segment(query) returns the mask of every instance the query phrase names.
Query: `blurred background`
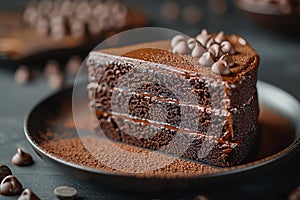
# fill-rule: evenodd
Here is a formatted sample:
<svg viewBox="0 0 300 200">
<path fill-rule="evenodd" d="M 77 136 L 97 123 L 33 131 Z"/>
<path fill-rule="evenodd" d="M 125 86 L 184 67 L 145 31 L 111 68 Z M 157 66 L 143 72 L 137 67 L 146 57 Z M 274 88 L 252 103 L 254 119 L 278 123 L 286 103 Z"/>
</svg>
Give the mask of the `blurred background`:
<svg viewBox="0 0 300 200">
<path fill-rule="evenodd" d="M 23 64 L 31 70 L 38 71 L 44 70 L 49 60 L 57 61 L 61 68 L 65 69 L 70 57 L 74 60 L 73 64 L 79 63 L 81 59 L 85 58 L 88 52 L 105 38 L 120 31 L 135 27 L 150 26 L 164 27 L 176 30 L 191 36 L 195 36 L 204 28 L 211 32 L 223 31 L 240 35 L 248 40 L 251 45 L 257 50 L 261 57 L 259 78 L 277 85 L 293 92 L 296 96 L 300 96 L 300 89 L 295 86 L 300 73 L 299 62 L 299 45 L 298 26 L 300 6 L 289 10 L 282 5 L 275 7 L 276 3 L 267 3 L 261 0 L 212 0 L 208 1 L 194 0 L 181 1 L 177 0 L 170 0 L 166 1 L 160 0 L 143 1 L 137 0 L 125 0 L 121 2 L 113 1 L 106 1 L 122 4 L 111 13 L 122 10 L 124 16 L 116 16 L 117 21 L 129 13 L 130 19 L 126 22 L 119 23 L 116 27 L 105 27 L 102 32 L 103 27 L 96 27 L 97 22 L 91 19 L 76 26 L 77 21 L 72 19 L 63 21 L 63 26 L 67 26 L 66 30 L 61 33 L 58 28 L 51 28 L 52 21 L 59 23 L 60 18 L 56 16 L 60 9 L 55 8 L 55 16 L 48 14 L 47 0 L 38 1 L 12 0 L 8 2 L 2 0 L 0 4 L 0 70 L 7 74 L 7 77 L 14 77 L 9 73 L 13 73 Z M 85 20 L 83 14 L 86 9 L 84 3 L 89 4 L 87 8 L 95 7 L 97 1 L 78 0 L 70 1 L 54 0 L 59 6 L 64 5 L 68 9 L 66 2 L 83 2 L 80 8 L 81 12 L 76 12 L 76 8 L 73 8 L 75 17 Z M 39 7 L 36 12 L 47 16 L 36 21 L 32 20 L 32 5 Z M 97 13 L 95 19 L 103 17 L 103 11 L 95 9 Z M 71 34 L 73 23 L 75 28 L 75 36 Z M 31 78 L 31 82 L 37 82 L 40 78 Z M 22 44 L 13 38 L 22 38 Z M 20 13 L 17 17 L 10 13 Z M 64 39 L 59 39 L 60 35 L 64 35 Z M 54 39 L 49 31 L 54 33 Z M 74 66 L 73 72 L 78 67 Z"/>
</svg>

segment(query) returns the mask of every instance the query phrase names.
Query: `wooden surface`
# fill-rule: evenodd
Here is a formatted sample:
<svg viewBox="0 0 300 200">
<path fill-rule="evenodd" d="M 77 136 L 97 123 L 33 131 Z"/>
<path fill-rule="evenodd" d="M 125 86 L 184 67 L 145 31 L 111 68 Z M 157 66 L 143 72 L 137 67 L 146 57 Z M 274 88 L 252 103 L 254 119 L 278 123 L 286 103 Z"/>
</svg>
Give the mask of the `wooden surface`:
<svg viewBox="0 0 300 200">
<path fill-rule="evenodd" d="M 10 166 L 13 172 L 23 184 L 24 187 L 31 188 L 37 195 L 43 199 L 54 199 L 53 190 L 56 186 L 63 185 L 68 185 L 73 186 L 78 189 L 80 199 L 175 199 L 191 199 L 200 194 L 206 194 L 212 199 L 285 199 L 289 192 L 300 184 L 300 154 L 296 155 L 293 159 L 276 169 L 271 169 L 263 174 L 255 174 L 250 177 L 235 181 L 224 186 L 218 186 L 211 188 L 204 188 L 201 190 L 193 190 L 177 192 L 175 191 L 165 191 L 158 193 L 134 193 L 114 191 L 94 187 L 70 178 L 50 167 L 34 153 L 28 143 L 25 139 L 23 131 L 23 121 L 30 108 L 43 98 L 53 92 L 47 87 L 46 80 L 40 76 L 39 79 L 25 86 L 17 86 L 13 80 L 13 73 L 4 66 L 0 66 L 0 163 Z M 147 8 L 154 21 L 156 26 L 161 26 L 176 29 L 190 35 L 195 35 L 204 27 L 211 31 L 215 31 L 224 30 L 228 33 L 235 33 L 244 36 L 260 54 L 261 60 L 259 75 L 260 79 L 271 83 L 291 92 L 299 98 L 300 96 L 299 78 L 300 74 L 300 38 L 274 34 L 252 23 L 233 8 L 230 8 L 230 13 L 225 16 L 206 16 L 203 20 L 201 24 L 193 27 L 189 26 L 182 26 L 182 23 L 168 23 L 162 20 L 156 5 L 160 1 L 147 1 L 143 6 Z M 34 165 L 27 167 L 16 167 L 11 165 L 10 160 L 19 146 L 32 154 L 35 161 Z M 6 197 L 0 196 L 0 199 L 16 199 L 16 197 Z M 139 1 L 130 0 L 129 3 L 135 3 Z"/>
</svg>

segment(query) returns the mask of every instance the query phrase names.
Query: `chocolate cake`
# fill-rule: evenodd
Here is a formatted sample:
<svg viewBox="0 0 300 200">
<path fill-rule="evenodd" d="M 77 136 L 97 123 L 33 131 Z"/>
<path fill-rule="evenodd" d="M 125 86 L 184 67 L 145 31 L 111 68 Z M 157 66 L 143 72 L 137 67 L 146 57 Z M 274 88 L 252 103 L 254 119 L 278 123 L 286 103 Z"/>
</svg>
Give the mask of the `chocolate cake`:
<svg viewBox="0 0 300 200">
<path fill-rule="evenodd" d="M 158 41 L 116 48 L 107 49 L 91 52 L 86 62 L 89 73 L 89 80 L 88 89 L 90 110 L 97 116 L 99 125 L 98 130 L 99 135 L 104 134 L 110 139 L 141 147 L 214 165 L 225 167 L 239 164 L 247 155 L 255 144 L 258 128 L 258 117 L 259 111 L 256 85 L 259 56 L 242 37 L 235 35 L 226 35 L 222 32 L 211 34 L 204 30 L 195 38 L 188 38 L 178 35 L 169 41 Z"/>
</svg>

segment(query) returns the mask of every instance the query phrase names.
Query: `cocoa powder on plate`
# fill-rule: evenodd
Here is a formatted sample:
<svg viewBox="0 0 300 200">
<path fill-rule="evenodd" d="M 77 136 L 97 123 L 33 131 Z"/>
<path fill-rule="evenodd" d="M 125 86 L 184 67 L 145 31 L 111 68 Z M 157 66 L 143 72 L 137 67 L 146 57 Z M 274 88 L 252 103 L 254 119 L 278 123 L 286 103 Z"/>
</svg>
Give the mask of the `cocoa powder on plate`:
<svg viewBox="0 0 300 200">
<path fill-rule="evenodd" d="M 101 162 L 101 160 L 97 159 L 97 155 L 103 155 L 107 156 L 107 159 L 112 159 L 113 161 L 112 154 L 113 148 L 110 148 L 112 144 L 117 146 L 117 147 L 129 152 L 139 153 L 143 154 L 147 154 L 148 150 L 121 143 L 109 141 L 107 140 L 92 136 L 84 136 L 80 138 L 78 137 L 53 141 L 45 141 L 40 144 L 41 148 L 45 150 L 48 153 L 62 160 L 77 164 L 81 166 L 87 167 L 100 170 L 105 171 L 123 174 L 126 173 L 117 169 L 114 169 Z M 138 173 L 135 175 L 150 176 L 159 176 L 164 177 L 177 175 L 180 176 L 189 174 L 190 175 L 199 175 L 215 173 L 219 171 L 219 169 L 208 166 L 198 163 L 176 158 L 172 163 L 162 167 L 158 167 L 154 170 L 150 170 L 144 173 Z M 158 159 L 163 159 L 167 157 L 167 155 L 157 154 Z M 88 144 L 88 150 L 83 144 Z M 114 163 L 117 165 L 121 165 L 125 163 Z M 138 159 L 141 159 L 140 155 Z M 101 150 L 99 148 L 101 145 Z M 145 159 L 147 158 L 145 155 Z"/>
</svg>

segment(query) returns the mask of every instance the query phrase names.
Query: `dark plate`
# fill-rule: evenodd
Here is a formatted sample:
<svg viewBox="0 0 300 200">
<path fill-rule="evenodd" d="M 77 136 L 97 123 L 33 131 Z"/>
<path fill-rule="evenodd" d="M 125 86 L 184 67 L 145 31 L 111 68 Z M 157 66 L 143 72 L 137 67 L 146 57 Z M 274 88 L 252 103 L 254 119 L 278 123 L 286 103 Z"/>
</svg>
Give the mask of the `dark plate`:
<svg viewBox="0 0 300 200">
<path fill-rule="evenodd" d="M 55 131 L 63 137 L 64 133 L 66 138 L 78 137 L 77 131 L 84 131 L 88 134 L 92 132 L 91 125 L 90 115 L 87 108 L 87 100 L 79 99 L 81 105 L 77 104 L 77 112 L 80 111 L 80 116 L 76 116 L 77 120 L 84 122 L 82 126 L 77 126 L 76 132 L 72 112 L 72 88 L 57 93 L 44 100 L 33 109 L 26 118 L 24 128 L 27 139 L 33 148 L 40 157 L 58 169 L 67 174 L 96 185 L 117 189 L 128 190 L 150 190 L 173 189 L 182 189 L 186 188 L 210 186 L 234 180 L 270 169 L 271 167 L 278 166 L 283 163 L 300 149 L 300 105 L 298 100 L 286 92 L 274 86 L 263 82 L 258 82 L 258 88 L 261 112 L 260 116 L 261 136 L 261 141 L 255 150 L 255 153 L 240 165 L 228 168 L 221 168 L 217 173 L 202 175 L 170 176 L 167 178 L 162 178 L 156 175 L 144 177 L 139 177 L 132 175 L 127 175 L 89 168 L 63 160 L 49 154 L 39 145 L 45 136 L 50 142 L 56 138 L 47 137 L 44 132 L 51 131 Z M 82 95 L 86 95 L 86 91 L 84 85 L 77 90 L 82 91 Z"/>
</svg>

